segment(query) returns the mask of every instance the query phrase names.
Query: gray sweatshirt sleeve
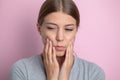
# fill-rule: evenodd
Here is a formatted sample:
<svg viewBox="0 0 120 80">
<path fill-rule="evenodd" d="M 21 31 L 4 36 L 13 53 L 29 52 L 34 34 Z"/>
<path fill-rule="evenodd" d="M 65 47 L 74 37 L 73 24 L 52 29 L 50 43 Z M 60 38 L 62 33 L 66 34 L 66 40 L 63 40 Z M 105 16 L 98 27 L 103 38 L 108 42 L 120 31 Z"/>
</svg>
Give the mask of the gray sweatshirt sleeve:
<svg viewBox="0 0 120 80">
<path fill-rule="evenodd" d="M 27 80 L 27 73 L 26 68 L 23 61 L 21 60 L 17 62 L 12 66 L 10 74 L 11 76 L 10 75 L 11 79 L 12 80 Z"/>
<path fill-rule="evenodd" d="M 97 65 L 93 63 L 90 67 L 89 76 L 89 80 L 105 80 L 105 74 L 103 70 Z"/>
</svg>

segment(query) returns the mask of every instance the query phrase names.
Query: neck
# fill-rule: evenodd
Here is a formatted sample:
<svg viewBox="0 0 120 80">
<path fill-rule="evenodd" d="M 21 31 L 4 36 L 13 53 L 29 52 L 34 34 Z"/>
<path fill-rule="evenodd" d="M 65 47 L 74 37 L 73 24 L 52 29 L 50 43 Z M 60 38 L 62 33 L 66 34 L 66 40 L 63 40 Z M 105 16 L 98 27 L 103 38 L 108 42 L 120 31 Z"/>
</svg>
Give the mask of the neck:
<svg viewBox="0 0 120 80">
<path fill-rule="evenodd" d="M 65 57 L 66 56 L 61 56 L 63 57 L 57 57 L 57 59 L 60 69 L 63 63 L 64 63 Z"/>
<path fill-rule="evenodd" d="M 63 63 L 64 63 L 65 57 L 66 56 L 57 56 L 56 58 L 58 62 L 60 69 Z M 42 61 L 43 59 L 43 54 L 45 53 L 41 53 Z"/>
<path fill-rule="evenodd" d="M 66 56 L 57 56 L 56 58 L 58 62 L 59 65 L 62 65 L 63 61 L 64 63 L 65 57 Z M 43 54 L 45 53 L 41 53 L 42 61 L 43 59 Z"/>
</svg>

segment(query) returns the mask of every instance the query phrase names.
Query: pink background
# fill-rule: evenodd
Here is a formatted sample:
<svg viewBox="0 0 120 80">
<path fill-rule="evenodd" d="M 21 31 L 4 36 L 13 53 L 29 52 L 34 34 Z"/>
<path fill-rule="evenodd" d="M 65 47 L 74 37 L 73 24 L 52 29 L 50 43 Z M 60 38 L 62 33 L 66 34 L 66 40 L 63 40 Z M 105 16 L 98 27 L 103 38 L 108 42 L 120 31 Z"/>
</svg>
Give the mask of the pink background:
<svg viewBox="0 0 120 80">
<path fill-rule="evenodd" d="M 79 8 L 81 15 L 81 22 L 80 26 L 79 31 L 77 34 L 75 45 L 75 51 L 79 57 L 93 62 L 97 64 L 102 67 L 105 72 L 106 76 L 106 80 L 120 80 L 120 0 L 75 0 Z M 14 63 L 18 60 L 25 57 L 29 57 L 40 53 L 43 47 L 42 42 L 41 44 L 41 39 L 37 31 L 36 24 L 38 14 L 41 3 L 42 4 L 43 0 L 0 0 L 0 80 L 9 80 L 9 74 L 11 66 Z"/>
</svg>

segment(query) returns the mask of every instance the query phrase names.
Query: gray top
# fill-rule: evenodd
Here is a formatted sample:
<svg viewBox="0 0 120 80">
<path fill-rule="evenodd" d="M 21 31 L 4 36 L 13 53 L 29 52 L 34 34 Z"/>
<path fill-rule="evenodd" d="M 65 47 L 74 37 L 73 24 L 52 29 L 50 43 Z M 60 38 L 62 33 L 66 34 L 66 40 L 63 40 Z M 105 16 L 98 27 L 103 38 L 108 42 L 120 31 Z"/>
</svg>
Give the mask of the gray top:
<svg viewBox="0 0 120 80">
<path fill-rule="evenodd" d="M 42 61 L 42 59 L 40 55 L 38 55 L 28 58 L 23 59 L 18 61 L 12 66 L 11 73 L 11 80 L 46 80 L 46 77 L 44 65 Z M 105 75 L 103 70 L 97 65 L 93 63 L 89 62 L 85 60 L 83 60 L 77 57 L 75 57 L 74 63 L 72 68 L 71 71 L 69 80 L 105 80 Z"/>
</svg>

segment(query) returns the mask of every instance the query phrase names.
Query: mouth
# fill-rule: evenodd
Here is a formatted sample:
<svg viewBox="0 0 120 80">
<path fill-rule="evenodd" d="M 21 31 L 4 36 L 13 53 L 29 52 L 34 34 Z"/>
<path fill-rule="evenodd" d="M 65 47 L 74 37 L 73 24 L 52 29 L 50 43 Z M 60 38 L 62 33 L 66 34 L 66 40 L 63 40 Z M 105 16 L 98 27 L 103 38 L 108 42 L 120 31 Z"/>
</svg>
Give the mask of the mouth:
<svg viewBox="0 0 120 80">
<path fill-rule="evenodd" d="M 55 49 L 58 51 L 64 51 L 65 49 L 65 47 L 63 46 L 55 46 Z"/>
</svg>

